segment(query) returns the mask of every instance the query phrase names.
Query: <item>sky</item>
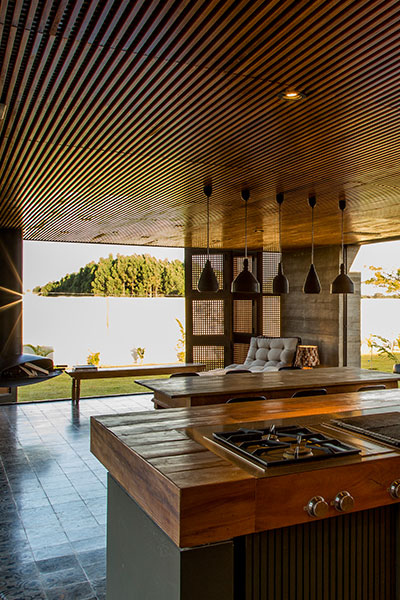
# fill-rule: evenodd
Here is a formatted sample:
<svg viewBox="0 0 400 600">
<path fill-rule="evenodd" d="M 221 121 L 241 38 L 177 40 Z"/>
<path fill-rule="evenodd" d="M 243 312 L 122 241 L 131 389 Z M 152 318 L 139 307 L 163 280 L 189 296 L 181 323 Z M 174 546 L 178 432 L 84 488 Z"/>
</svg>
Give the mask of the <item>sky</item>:
<svg viewBox="0 0 400 600">
<path fill-rule="evenodd" d="M 102 257 L 107 257 L 111 254 L 115 255 L 149 254 L 157 258 L 173 260 L 177 259 L 184 260 L 184 250 L 177 248 L 167 248 L 136 246 L 68 243 L 23 241 L 23 281 L 24 291 L 31 290 L 38 285 L 43 285 L 49 282 L 58 280 L 68 273 L 78 272 L 80 268 L 93 261 L 97 261 Z"/>
<path fill-rule="evenodd" d="M 163 248 L 157 247 L 67 243 L 25 241 L 23 249 L 24 253 L 24 265 L 23 270 L 24 292 L 36 286 L 45 284 L 59 279 L 68 273 L 77 272 L 80 268 L 93 260 L 97 262 L 100 257 L 106 257 L 110 254 L 120 254 L 124 255 L 148 253 L 157 258 L 170 260 L 179 259 L 183 261 L 184 257 L 184 250 L 179 248 Z M 390 271 L 400 269 L 400 241 L 371 244 L 362 246 L 351 268 L 352 271 L 362 271 L 362 281 L 369 277 L 371 273 L 368 268 L 371 265 Z M 380 290 L 374 286 L 363 285 L 362 294 L 374 293 Z"/>
</svg>

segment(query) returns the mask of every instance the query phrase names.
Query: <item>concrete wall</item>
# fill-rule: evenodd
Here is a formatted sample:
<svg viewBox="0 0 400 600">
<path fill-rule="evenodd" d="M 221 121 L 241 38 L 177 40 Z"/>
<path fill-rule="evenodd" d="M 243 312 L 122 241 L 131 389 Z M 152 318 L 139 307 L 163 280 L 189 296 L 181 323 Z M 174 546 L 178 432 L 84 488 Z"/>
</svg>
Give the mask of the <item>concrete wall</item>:
<svg viewBox="0 0 400 600">
<path fill-rule="evenodd" d="M 336 246 L 315 249 L 314 263 L 321 283 L 322 290 L 320 294 L 304 294 L 302 288 L 310 266 L 310 249 L 287 252 L 283 254 L 284 270 L 290 284 L 290 294 L 281 296 L 281 336 L 300 336 L 303 344 L 313 344 L 318 345 L 321 364 L 327 366 L 341 366 L 346 363 L 346 357 L 344 351 L 344 343 L 346 336 L 343 321 L 345 315 L 343 295 L 330 294 L 330 285 L 339 272 L 340 256 L 340 248 Z M 347 336 L 351 344 L 351 351 L 347 355 L 352 359 L 347 363 L 355 366 L 359 366 L 360 344 L 360 291 L 358 278 L 357 293 L 347 298 L 347 323 L 352 325 L 347 332 Z"/>
<path fill-rule="evenodd" d="M 347 312 L 348 316 L 347 321 L 347 366 L 360 367 L 361 363 L 361 354 L 360 350 L 361 342 L 361 273 L 357 272 L 357 273 L 350 272 L 349 275 L 354 283 L 355 291 L 355 295 L 347 295 Z"/>
</svg>

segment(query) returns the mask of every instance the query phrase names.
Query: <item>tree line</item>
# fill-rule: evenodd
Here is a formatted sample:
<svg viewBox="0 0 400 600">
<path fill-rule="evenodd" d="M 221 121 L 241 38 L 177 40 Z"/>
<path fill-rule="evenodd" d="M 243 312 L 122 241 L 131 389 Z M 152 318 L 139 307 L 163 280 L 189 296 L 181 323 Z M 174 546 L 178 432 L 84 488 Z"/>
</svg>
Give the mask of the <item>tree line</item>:
<svg viewBox="0 0 400 600">
<path fill-rule="evenodd" d="M 107 258 L 100 258 L 98 262 L 93 261 L 81 268 L 78 273 L 67 274 L 58 281 L 49 282 L 43 286 L 37 286 L 33 289 L 34 293 L 44 296 L 55 295 L 78 295 L 146 297 L 163 296 L 184 296 L 184 267 L 182 262 L 178 260 L 171 261 L 158 259 L 147 254 L 126 256 L 118 255 L 114 258 L 111 253 Z"/>
</svg>

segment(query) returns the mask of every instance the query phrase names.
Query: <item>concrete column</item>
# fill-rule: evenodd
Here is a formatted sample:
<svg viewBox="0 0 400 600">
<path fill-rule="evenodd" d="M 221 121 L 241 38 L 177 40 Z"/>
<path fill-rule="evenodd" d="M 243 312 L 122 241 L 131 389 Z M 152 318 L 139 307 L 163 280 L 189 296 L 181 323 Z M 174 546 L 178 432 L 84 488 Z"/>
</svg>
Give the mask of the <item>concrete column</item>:
<svg viewBox="0 0 400 600">
<path fill-rule="evenodd" d="M 340 246 L 330 246 L 315 249 L 314 263 L 321 283 L 322 290 L 320 294 L 304 294 L 302 288 L 310 266 L 310 248 L 283 253 L 284 270 L 290 284 L 290 293 L 281 297 L 281 335 L 286 337 L 297 336 L 301 337 L 303 344 L 311 344 L 318 345 L 321 364 L 327 366 L 359 365 L 360 357 L 360 293 L 359 278 L 355 277 L 355 284 L 356 293 L 346 298 L 342 295 L 330 294 L 330 285 L 338 274 L 341 259 Z M 351 340 L 351 347 L 347 344 Z M 346 326 L 351 323 L 351 328 Z"/>
</svg>

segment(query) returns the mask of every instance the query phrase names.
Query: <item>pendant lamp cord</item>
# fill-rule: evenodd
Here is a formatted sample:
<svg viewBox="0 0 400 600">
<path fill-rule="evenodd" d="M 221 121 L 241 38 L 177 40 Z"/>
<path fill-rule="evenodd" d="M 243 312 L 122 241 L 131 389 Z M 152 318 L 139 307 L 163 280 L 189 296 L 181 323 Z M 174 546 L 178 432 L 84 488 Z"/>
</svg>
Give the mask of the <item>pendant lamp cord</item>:
<svg viewBox="0 0 400 600">
<path fill-rule="evenodd" d="M 277 205 L 279 206 L 279 245 L 280 261 L 282 258 L 282 253 L 281 236 L 281 204 Z"/>
<path fill-rule="evenodd" d="M 341 245 L 342 261 L 343 266 L 345 262 L 344 243 L 344 211 L 346 207 L 346 201 L 345 199 L 341 199 L 340 201 L 339 199 L 339 207 L 341 211 Z"/>
<path fill-rule="evenodd" d="M 344 265 L 344 210 L 342 210 L 341 213 L 341 243 L 342 249 L 341 247 L 342 258 L 342 262 Z"/>
<path fill-rule="evenodd" d="M 312 230 L 311 249 L 311 264 L 314 264 L 314 206 L 312 206 Z"/>
<path fill-rule="evenodd" d="M 209 197 L 207 194 L 207 259 L 209 260 L 210 255 L 209 246 L 209 227 L 210 223 L 209 204 Z"/>
<path fill-rule="evenodd" d="M 248 258 L 247 253 L 247 198 L 245 201 L 245 259 L 247 259 Z"/>
</svg>

